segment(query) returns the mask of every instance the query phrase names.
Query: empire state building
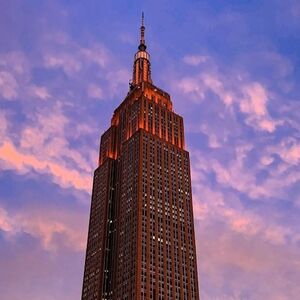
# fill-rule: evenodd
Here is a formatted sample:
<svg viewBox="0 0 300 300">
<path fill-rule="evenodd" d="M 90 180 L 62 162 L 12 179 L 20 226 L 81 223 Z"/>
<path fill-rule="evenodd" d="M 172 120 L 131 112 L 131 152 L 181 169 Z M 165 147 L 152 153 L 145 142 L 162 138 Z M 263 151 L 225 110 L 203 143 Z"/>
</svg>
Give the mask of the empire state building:
<svg viewBox="0 0 300 300">
<path fill-rule="evenodd" d="M 144 20 L 142 20 L 138 50 L 134 57 L 133 74 L 128 94 L 114 112 L 110 126 L 101 137 L 99 156 L 99 163 L 94 176 L 82 294 L 82 300 L 102 300 L 185 299 L 199 300 L 191 185 L 189 153 L 185 149 L 183 118 L 174 112 L 170 95 L 152 83 L 150 57 L 146 46 Z"/>
</svg>

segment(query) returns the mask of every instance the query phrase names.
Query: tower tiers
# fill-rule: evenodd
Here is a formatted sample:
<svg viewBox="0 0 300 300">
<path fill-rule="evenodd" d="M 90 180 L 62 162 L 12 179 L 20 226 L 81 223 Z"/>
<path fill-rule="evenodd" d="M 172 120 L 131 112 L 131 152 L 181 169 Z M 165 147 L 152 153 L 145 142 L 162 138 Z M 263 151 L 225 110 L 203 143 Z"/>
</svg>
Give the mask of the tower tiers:
<svg viewBox="0 0 300 300">
<path fill-rule="evenodd" d="M 95 170 L 91 206 L 82 295 L 82 300 L 119 300 L 178 299 L 199 300 L 192 200 L 189 153 L 185 150 L 183 118 L 174 112 L 170 95 L 152 84 L 150 68 L 150 57 L 146 50 L 144 21 L 142 17 L 141 33 L 139 49 L 135 56 L 132 85 L 128 95 L 114 112 L 109 129 L 101 137 L 98 168 Z"/>
</svg>

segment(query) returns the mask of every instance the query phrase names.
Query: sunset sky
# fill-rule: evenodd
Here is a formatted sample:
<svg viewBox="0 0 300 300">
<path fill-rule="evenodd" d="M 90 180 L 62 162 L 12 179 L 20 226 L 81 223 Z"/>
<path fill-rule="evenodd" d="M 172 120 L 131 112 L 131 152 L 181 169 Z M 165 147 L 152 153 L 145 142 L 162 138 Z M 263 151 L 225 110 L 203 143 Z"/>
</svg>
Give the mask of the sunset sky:
<svg viewBox="0 0 300 300">
<path fill-rule="evenodd" d="M 146 40 L 152 63 L 152 77 L 154 84 L 170 93 L 176 112 L 184 117 L 187 148 L 191 156 L 193 194 L 201 300 L 298 300 L 300 293 L 300 29 L 300 2 L 296 0 L 244 0 L 167 1 L 163 0 L 139 1 L 12 0 L 0 2 L 0 296 L 1 300 L 80 300 L 93 171 L 96 167 L 100 135 L 108 128 L 113 111 L 127 94 L 134 54 L 137 50 L 141 11 L 145 12 Z"/>
</svg>

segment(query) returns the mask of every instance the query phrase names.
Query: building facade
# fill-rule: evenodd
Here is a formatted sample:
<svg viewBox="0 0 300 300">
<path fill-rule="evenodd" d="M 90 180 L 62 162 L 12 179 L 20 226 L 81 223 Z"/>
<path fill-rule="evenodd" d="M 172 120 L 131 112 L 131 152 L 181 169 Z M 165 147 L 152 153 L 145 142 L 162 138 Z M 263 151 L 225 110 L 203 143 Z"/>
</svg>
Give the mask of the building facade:
<svg viewBox="0 0 300 300">
<path fill-rule="evenodd" d="M 146 49 L 144 34 L 145 28 L 142 20 L 140 44 L 134 58 L 133 75 L 129 91 L 125 99 L 114 112 L 109 129 L 101 137 L 99 160 L 99 165 L 94 174 L 88 237 L 82 293 L 82 300 L 178 299 L 199 299 L 191 185 L 189 153 L 185 150 L 183 118 L 174 112 L 169 94 L 154 85 L 151 78 L 150 56 Z"/>
</svg>

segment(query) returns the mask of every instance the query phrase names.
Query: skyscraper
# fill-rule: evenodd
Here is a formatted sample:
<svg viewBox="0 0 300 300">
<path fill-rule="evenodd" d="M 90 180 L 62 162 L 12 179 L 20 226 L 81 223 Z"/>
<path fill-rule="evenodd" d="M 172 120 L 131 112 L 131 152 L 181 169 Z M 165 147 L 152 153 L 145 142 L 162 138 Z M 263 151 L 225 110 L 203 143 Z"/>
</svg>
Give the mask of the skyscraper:
<svg viewBox="0 0 300 300">
<path fill-rule="evenodd" d="M 112 300 L 151 299 L 199 299 L 192 200 L 189 153 L 185 149 L 183 119 L 174 112 L 169 94 L 153 84 L 151 79 L 150 56 L 146 50 L 144 21 L 142 21 L 138 51 L 134 56 L 133 75 L 129 91 L 124 100 L 114 112 L 109 129 L 102 135 L 100 144 L 99 165 L 94 174 L 88 237 L 82 293 L 82 300 L 97 300 L 108 299 Z"/>
</svg>

